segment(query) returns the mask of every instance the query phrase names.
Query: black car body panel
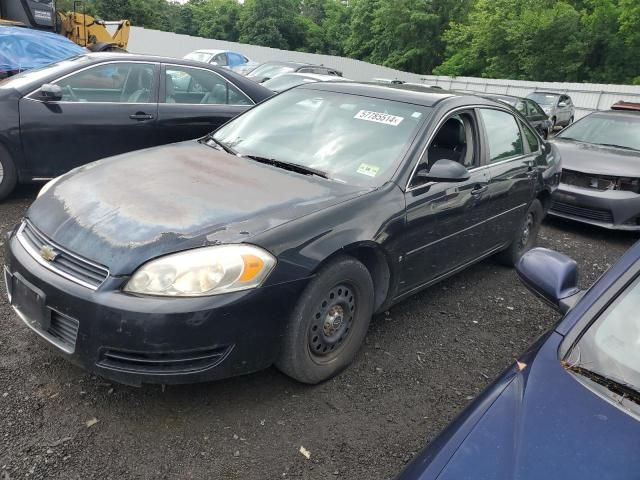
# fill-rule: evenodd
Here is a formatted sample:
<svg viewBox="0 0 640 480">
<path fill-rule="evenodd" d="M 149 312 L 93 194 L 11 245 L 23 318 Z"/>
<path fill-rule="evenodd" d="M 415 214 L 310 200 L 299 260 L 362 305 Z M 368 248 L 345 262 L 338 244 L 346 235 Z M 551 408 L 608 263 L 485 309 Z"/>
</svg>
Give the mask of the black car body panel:
<svg viewBox="0 0 640 480">
<path fill-rule="evenodd" d="M 101 158 L 156 145 L 160 145 L 199 137 L 208 133 L 251 106 L 271 96 L 272 92 L 227 69 L 204 65 L 199 62 L 141 55 L 109 53 L 94 53 L 60 62 L 52 66 L 8 79 L 0 85 L 0 146 L 7 150 L 22 182 L 57 176 L 73 168 Z M 105 101 L 111 89 L 102 88 L 102 98 L 95 101 L 41 101 L 36 93 L 43 84 L 58 81 L 78 72 L 102 65 L 152 65 L 154 74 L 149 95 L 140 102 L 130 101 Z M 166 79 L 161 74 L 167 64 L 209 71 L 235 86 L 249 98 L 247 105 L 201 104 L 165 104 L 164 91 Z M 88 89 L 95 95 L 100 94 L 100 88 Z"/>
<path fill-rule="evenodd" d="M 556 150 L 540 139 L 536 151 L 488 165 L 483 122 L 477 122 L 477 167 L 470 171 L 470 179 L 459 183 L 431 182 L 411 187 L 410 180 L 422 155 L 444 120 L 460 110 L 472 112 L 477 108 L 497 109 L 520 118 L 506 107 L 488 100 L 442 92 L 425 93 L 373 85 L 316 83 L 294 89 L 308 89 L 310 98 L 322 91 L 378 98 L 432 107 L 396 167 L 380 177 L 372 187 L 360 187 L 312 175 L 305 175 L 227 153 L 205 139 L 158 147 L 95 162 L 66 174 L 37 199 L 25 216 L 53 249 L 104 267 L 107 277 L 92 290 L 61 277 L 30 252 L 15 231 L 7 242 L 7 277 L 23 279 L 44 293 L 47 308 L 79 323 L 77 340 L 68 356 L 86 368 L 124 383 L 177 383 L 217 379 L 262 368 L 275 362 L 292 308 L 307 284 L 326 263 L 338 255 L 351 255 L 366 263 L 374 280 L 375 308 L 378 312 L 409 295 L 509 245 L 520 226 L 527 207 L 537 197 L 545 204 L 557 185 L 561 165 Z M 140 265 L 163 255 L 204 246 L 241 243 L 255 245 L 271 253 L 278 261 L 261 288 L 198 298 L 156 298 L 123 292 L 123 288 Z M 166 366 L 167 374 L 144 370 L 141 358 L 177 363 L 175 355 L 200 355 L 215 359 L 201 369 Z M 40 326 L 30 325 L 43 336 L 49 335 Z M 129 365 L 124 373 L 118 361 Z"/>
<path fill-rule="evenodd" d="M 223 243 L 251 242 L 256 235 L 318 210 L 322 210 L 362 193 L 360 189 L 337 183 L 276 169 L 245 158 L 235 157 L 195 141 L 190 141 L 126 154 L 83 167 L 58 184 L 36 201 L 29 217 L 45 235 L 71 251 L 109 267 L 111 274 L 117 276 L 130 274 L 144 261 L 179 250 Z M 121 178 L 135 187 L 123 192 Z"/>
</svg>

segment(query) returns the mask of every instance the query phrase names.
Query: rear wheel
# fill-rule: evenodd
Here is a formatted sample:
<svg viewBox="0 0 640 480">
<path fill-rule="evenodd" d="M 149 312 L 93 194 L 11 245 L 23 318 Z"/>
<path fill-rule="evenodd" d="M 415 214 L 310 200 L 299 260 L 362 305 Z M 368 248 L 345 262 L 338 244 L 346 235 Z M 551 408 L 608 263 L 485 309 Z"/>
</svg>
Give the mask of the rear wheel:
<svg viewBox="0 0 640 480">
<path fill-rule="evenodd" d="M 537 235 L 544 215 L 544 211 L 541 202 L 536 198 L 530 205 L 524 218 L 514 237 L 512 242 L 507 249 L 501 252 L 497 255 L 497 259 L 502 263 L 508 266 L 515 266 L 522 256 L 535 245 Z"/>
<path fill-rule="evenodd" d="M 360 262 L 350 257 L 340 257 L 321 269 L 299 298 L 288 324 L 284 339 L 281 353 L 276 365 L 282 372 L 303 383 L 315 384 L 335 376 L 352 362 L 360 348 L 368 329 L 373 310 L 374 299 L 372 279 L 366 267 Z"/>
<path fill-rule="evenodd" d="M 2 200 L 8 196 L 14 189 L 17 183 L 17 174 L 15 166 L 12 160 L 4 149 L 0 146 L 0 200 Z"/>
</svg>

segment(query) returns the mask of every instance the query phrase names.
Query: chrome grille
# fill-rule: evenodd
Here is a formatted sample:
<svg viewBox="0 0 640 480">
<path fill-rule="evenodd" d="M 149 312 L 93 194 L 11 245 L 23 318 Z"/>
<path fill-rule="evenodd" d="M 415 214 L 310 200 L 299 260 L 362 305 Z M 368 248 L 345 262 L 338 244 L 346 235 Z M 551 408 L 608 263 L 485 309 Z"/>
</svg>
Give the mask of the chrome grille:
<svg viewBox="0 0 640 480">
<path fill-rule="evenodd" d="M 108 277 L 109 273 L 107 268 L 91 262 L 67 251 L 52 242 L 29 222 L 25 221 L 21 226 L 17 235 L 20 242 L 33 258 L 46 268 L 74 282 L 94 290 L 98 288 Z"/>
</svg>

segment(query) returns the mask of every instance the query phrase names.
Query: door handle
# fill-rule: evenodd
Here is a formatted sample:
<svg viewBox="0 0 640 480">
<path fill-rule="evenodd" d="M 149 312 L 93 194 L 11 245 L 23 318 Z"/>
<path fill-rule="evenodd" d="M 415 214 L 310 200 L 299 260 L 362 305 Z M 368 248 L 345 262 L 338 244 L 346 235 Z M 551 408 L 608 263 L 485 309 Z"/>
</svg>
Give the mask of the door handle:
<svg viewBox="0 0 640 480">
<path fill-rule="evenodd" d="M 470 191 L 471 195 L 475 196 L 479 196 L 488 190 L 488 186 L 487 185 L 481 186 L 483 185 L 477 185 Z"/>
<path fill-rule="evenodd" d="M 143 112 L 136 112 L 136 113 L 129 116 L 130 119 L 135 120 L 141 121 L 144 120 L 150 120 L 154 118 L 154 116 L 150 114 L 147 114 Z"/>
</svg>

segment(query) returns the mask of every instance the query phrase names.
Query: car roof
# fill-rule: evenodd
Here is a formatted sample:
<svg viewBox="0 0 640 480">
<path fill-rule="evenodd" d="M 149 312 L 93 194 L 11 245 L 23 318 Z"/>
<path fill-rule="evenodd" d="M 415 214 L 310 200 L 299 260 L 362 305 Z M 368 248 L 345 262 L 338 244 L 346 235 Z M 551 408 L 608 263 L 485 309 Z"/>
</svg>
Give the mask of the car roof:
<svg viewBox="0 0 640 480">
<path fill-rule="evenodd" d="M 505 106 L 502 103 L 478 96 L 472 96 L 450 91 L 439 89 L 430 89 L 419 88 L 414 89 L 408 86 L 388 84 L 353 82 L 318 82 L 301 85 L 298 88 L 329 91 L 384 99 L 425 106 L 433 106 L 446 99 L 457 98 L 463 99 L 468 98 L 470 103 Z"/>
<path fill-rule="evenodd" d="M 334 75 L 318 74 L 312 73 L 308 73 L 291 72 L 280 75 L 274 78 L 287 77 L 298 77 L 314 79 L 320 81 L 350 81 L 349 79 L 341 77 L 337 77 Z"/>
<path fill-rule="evenodd" d="M 268 61 L 260 64 L 261 65 L 269 64 L 273 65 L 292 66 L 305 66 L 314 65 L 309 63 L 304 62 L 288 61 Z"/>
<path fill-rule="evenodd" d="M 555 95 L 557 96 L 566 95 L 568 96 L 568 94 L 564 93 L 549 91 L 535 91 L 533 92 L 532 92 L 528 95 L 536 94 Z"/>
</svg>

